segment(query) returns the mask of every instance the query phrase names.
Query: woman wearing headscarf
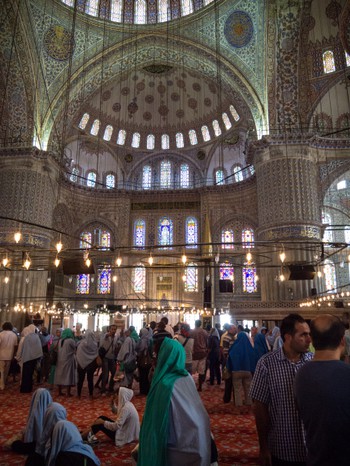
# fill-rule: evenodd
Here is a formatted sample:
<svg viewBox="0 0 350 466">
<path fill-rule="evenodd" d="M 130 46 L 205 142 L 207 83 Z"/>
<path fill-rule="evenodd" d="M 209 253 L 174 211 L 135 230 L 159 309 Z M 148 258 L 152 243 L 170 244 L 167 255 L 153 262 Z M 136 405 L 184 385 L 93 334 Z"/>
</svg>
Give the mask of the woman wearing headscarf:
<svg viewBox="0 0 350 466">
<path fill-rule="evenodd" d="M 86 438 L 89 443 L 93 444 L 98 441 L 94 434 L 100 431 L 104 432 L 108 437 L 114 440 L 116 446 L 119 447 L 132 442 L 138 440 L 140 428 L 139 417 L 136 409 L 131 400 L 134 395 L 134 391 L 125 387 L 120 387 L 118 395 L 118 404 L 116 407 L 113 399 L 112 403 L 112 411 L 117 414 L 117 418 L 115 421 L 105 416 L 101 416 L 92 424 L 90 432 L 83 434 L 83 438 Z"/>
<path fill-rule="evenodd" d="M 257 361 L 265 354 L 269 352 L 268 345 L 267 347 L 266 337 L 262 333 L 258 333 L 255 337 L 254 342 L 254 351 L 256 355 L 256 359 Z"/>
<path fill-rule="evenodd" d="M 152 363 L 151 352 L 151 334 L 147 328 L 142 328 L 140 332 L 140 338 L 136 345 L 137 363 L 139 374 L 139 380 L 140 394 L 146 395 L 148 394 L 150 385 L 149 380 L 149 374 L 151 367 Z"/>
<path fill-rule="evenodd" d="M 62 333 L 58 346 L 58 355 L 54 381 L 56 385 L 58 385 L 60 397 L 65 394 L 61 391 L 63 386 L 67 386 L 67 396 L 72 396 L 71 391 L 72 386 L 76 385 L 77 381 L 76 361 L 75 357 L 76 345 L 74 338 L 74 335 L 71 329 L 67 328 Z"/>
<path fill-rule="evenodd" d="M 94 334 L 91 330 L 87 330 L 85 334 L 85 339 L 81 340 L 78 344 L 76 355 L 77 363 L 78 377 L 78 381 L 77 388 L 78 396 L 80 399 L 83 384 L 85 379 L 85 374 L 87 376 L 89 395 L 92 400 L 93 395 L 93 391 L 94 385 L 93 381 L 94 373 L 97 367 L 96 358 L 98 355 L 98 344 Z"/>
<path fill-rule="evenodd" d="M 121 363 L 121 367 L 124 372 L 125 377 L 124 378 L 122 384 L 128 388 L 132 389 L 133 377 L 133 373 L 136 368 L 136 345 L 135 340 L 131 337 L 131 333 L 130 328 L 125 331 L 125 340 L 123 343 L 117 356 L 117 362 Z"/>
<path fill-rule="evenodd" d="M 220 359 L 220 337 L 217 328 L 213 327 L 210 331 L 210 334 L 208 340 L 208 347 L 209 351 L 208 356 L 209 361 L 210 381 L 210 385 L 214 385 L 214 379 L 217 378 L 217 384 L 220 385 L 221 383 Z"/>
<path fill-rule="evenodd" d="M 141 427 L 137 466 L 188 466 L 192 465 L 201 466 L 209 466 L 211 457 L 211 443 L 209 417 L 199 396 L 193 379 L 185 369 L 185 350 L 179 342 L 166 337 L 162 342 L 159 350 L 157 364 L 148 397 Z"/>
<path fill-rule="evenodd" d="M 84 444 L 80 433 L 76 426 L 73 423 L 66 420 L 62 420 L 57 422 L 53 430 L 51 440 L 51 448 L 46 458 L 46 466 L 100 466 L 100 461 L 93 451 L 91 446 Z"/>
<path fill-rule="evenodd" d="M 18 440 L 12 443 L 11 447 L 13 451 L 23 454 L 29 454 L 35 452 L 36 445 L 42 436 L 44 416 L 48 407 L 52 402 L 52 398 L 50 392 L 43 388 L 39 388 L 33 393 L 27 421 L 23 434 L 23 440 Z"/>
<path fill-rule="evenodd" d="M 138 342 L 140 338 L 136 331 L 136 330 L 134 326 L 130 326 L 129 328 L 130 332 L 130 336 L 136 343 Z"/>
<path fill-rule="evenodd" d="M 50 361 L 50 372 L 48 381 L 50 385 L 50 390 L 53 389 L 55 374 L 56 366 L 57 362 L 58 348 L 59 340 L 60 340 L 63 329 L 59 328 L 60 329 L 56 329 L 56 331 L 49 349 Z"/>
<path fill-rule="evenodd" d="M 32 323 L 30 325 L 24 328 L 21 335 L 21 340 L 20 340 L 16 357 L 22 369 L 20 392 L 23 393 L 31 393 L 33 386 L 33 376 L 36 365 L 40 360 L 43 354 L 41 342 L 39 336 L 36 332 L 36 328 Z"/>
<path fill-rule="evenodd" d="M 245 399 L 244 405 L 251 405 L 252 401 L 249 395 L 249 390 L 252 378 L 252 374 L 255 370 L 256 364 L 256 356 L 248 336 L 245 332 L 241 331 L 238 334 L 236 339 L 230 348 L 227 363 L 228 370 L 232 372 L 232 376 L 234 396 L 236 406 L 242 406 L 243 402 L 242 403 L 241 389 L 243 388 Z"/>
<path fill-rule="evenodd" d="M 25 466 L 45 466 L 45 456 L 46 452 L 51 448 L 51 438 L 52 432 L 57 422 L 61 420 L 66 420 L 67 415 L 66 410 L 60 403 L 53 402 L 47 408 L 44 416 L 42 434 L 39 440 L 36 444 L 35 452 L 28 457 L 26 461 Z"/>
</svg>

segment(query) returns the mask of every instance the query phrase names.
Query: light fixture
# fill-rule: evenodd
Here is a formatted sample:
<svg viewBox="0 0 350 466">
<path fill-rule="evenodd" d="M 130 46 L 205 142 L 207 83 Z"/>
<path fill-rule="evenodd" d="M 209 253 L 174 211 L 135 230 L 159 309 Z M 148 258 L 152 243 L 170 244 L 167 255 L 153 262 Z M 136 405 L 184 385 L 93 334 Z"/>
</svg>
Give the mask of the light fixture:
<svg viewBox="0 0 350 466">
<path fill-rule="evenodd" d="M 318 270 L 317 273 L 317 277 L 320 278 L 322 277 L 322 273 L 321 270 Z"/>
<path fill-rule="evenodd" d="M 85 309 L 88 309 L 88 303 L 85 303 L 84 306 Z"/>
<path fill-rule="evenodd" d="M 186 276 L 185 272 L 182 276 L 182 281 L 185 282 L 186 282 Z"/>
<path fill-rule="evenodd" d="M 56 267 L 57 269 L 60 263 L 60 259 L 56 256 L 55 261 L 54 259 L 54 264 Z"/>
<path fill-rule="evenodd" d="M 6 267 L 8 265 L 9 261 L 7 254 L 3 259 L 2 262 L 3 267 Z"/>
<path fill-rule="evenodd" d="M 29 254 L 30 253 L 26 253 L 25 260 L 23 264 L 23 267 L 27 269 L 27 270 L 29 269 L 31 265 L 31 262 Z"/>
<path fill-rule="evenodd" d="M 117 259 L 116 260 L 116 264 L 119 268 L 121 266 L 122 262 L 122 258 L 118 255 Z"/>
<path fill-rule="evenodd" d="M 250 251 L 248 251 L 246 255 L 246 259 L 249 263 L 252 259 L 252 255 Z"/>
<path fill-rule="evenodd" d="M 256 282 L 259 281 L 259 276 L 257 275 L 255 275 L 255 280 Z"/>
<path fill-rule="evenodd" d="M 220 259 L 220 256 L 218 252 L 215 256 L 215 263 L 218 264 Z"/>
<path fill-rule="evenodd" d="M 181 260 L 183 264 L 186 264 L 187 260 L 187 256 L 184 254 L 183 253 Z"/>
<path fill-rule="evenodd" d="M 117 276 L 115 275 L 113 275 L 112 280 L 114 283 L 117 281 Z"/>
<path fill-rule="evenodd" d="M 86 266 L 89 268 L 90 268 L 91 264 L 91 259 L 89 258 L 89 254 L 87 251 L 84 256 Z"/>
<path fill-rule="evenodd" d="M 20 241 L 22 236 L 20 232 L 16 232 L 14 235 L 14 239 L 16 243 L 20 243 L 18 242 Z"/>
<path fill-rule="evenodd" d="M 4 281 L 5 284 L 8 284 L 9 281 L 9 277 L 5 276 Z"/>
<path fill-rule="evenodd" d="M 63 245 L 60 239 L 59 241 L 56 245 L 57 254 L 58 253 L 60 253 L 63 247 Z"/>
<path fill-rule="evenodd" d="M 286 255 L 284 251 L 284 249 L 279 255 L 279 257 L 282 263 L 284 263 L 285 259 L 286 259 Z"/>
<path fill-rule="evenodd" d="M 151 254 L 148 259 L 148 262 L 150 266 L 152 266 L 154 261 L 153 257 L 152 256 Z"/>
</svg>

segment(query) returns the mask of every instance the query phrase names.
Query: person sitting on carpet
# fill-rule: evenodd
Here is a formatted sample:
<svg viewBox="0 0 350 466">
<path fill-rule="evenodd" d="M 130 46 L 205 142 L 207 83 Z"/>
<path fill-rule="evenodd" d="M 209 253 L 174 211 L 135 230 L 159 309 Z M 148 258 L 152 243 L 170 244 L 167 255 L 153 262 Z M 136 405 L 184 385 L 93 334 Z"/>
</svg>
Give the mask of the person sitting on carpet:
<svg viewBox="0 0 350 466">
<path fill-rule="evenodd" d="M 59 420 L 56 424 L 53 430 L 51 440 L 51 448 L 46 458 L 46 466 L 100 466 L 100 461 L 94 452 L 90 445 L 84 444 L 78 429 L 73 423 L 66 420 Z"/>
<path fill-rule="evenodd" d="M 22 440 L 17 440 L 12 443 L 11 448 L 14 452 L 27 455 L 34 452 L 38 441 L 40 440 L 43 430 L 43 422 L 45 413 L 48 407 L 52 402 L 52 398 L 50 392 L 43 388 L 38 388 L 33 394 L 26 426 L 24 430 Z"/>
<path fill-rule="evenodd" d="M 45 456 L 46 452 L 51 448 L 51 436 L 54 428 L 57 422 L 61 420 L 66 420 L 67 415 L 65 407 L 58 403 L 54 402 L 47 407 L 44 417 L 42 434 L 38 442 L 37 442 L 35 451 L 33 454 L 29 455 L 26 461 L 25 466 L 45 466 Z"/>
<path fill-rule="evenodd" d="M 115 441 L 115 445 L 119 447 L 132 442 L 138 440 L 140 428 L 139 417 L 136 409 L 132 402 L 130 401 L 134 395 L 134 391 L 125 387 L 120 387 L 118 397 L 118 406 L 116 407 L 112 399 L 112 411 L 117 413 L 117 418 L 115 421 L 105 416 L 101 416 L 95 420 L 91 427 L 91 431 L 87 432 L 82 435 L 84 439 L 87 439 L 88 443 L 93 444 L 99 442 L 95 434 L 100 431 L 104 432 L 108 437 Z"/>
</svg>

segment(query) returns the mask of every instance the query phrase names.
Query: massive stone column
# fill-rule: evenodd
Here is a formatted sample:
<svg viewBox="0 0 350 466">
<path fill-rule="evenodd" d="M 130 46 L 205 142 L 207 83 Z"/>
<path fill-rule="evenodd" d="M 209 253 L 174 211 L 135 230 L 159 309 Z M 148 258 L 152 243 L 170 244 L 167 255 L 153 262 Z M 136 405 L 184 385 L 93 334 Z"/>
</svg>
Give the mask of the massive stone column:
<svg viewBox="0 0 350 466">
<path fill-rule="evenodd" d="M 317 242 L 321 239 L 320 209 L 318 185 L 318 172 L 317 165 L 308 147 L 307 141 L 301 137 L 297 139 L 288 138 L 271 138 L 267 137 L 255 144 L 254 149 L 254 160 L 256 172 L 257 184 L 259 228 L 257 238 L 259 242 L 266 242 L 266 246 L 272 253 L 272 261 L 261 268 L 260 274 L 261 280 L 261 293 L 263 301 L 298 299 L 308 296 L 316 281 L 305 280 L 278 282 L 275 277 L 281 273 L 277 265 L 281 265 L 279 254 L 284 246 L 286 253 L 286 264 L 303 264 L 312 262 L 317 251 Z"/>
</svg>

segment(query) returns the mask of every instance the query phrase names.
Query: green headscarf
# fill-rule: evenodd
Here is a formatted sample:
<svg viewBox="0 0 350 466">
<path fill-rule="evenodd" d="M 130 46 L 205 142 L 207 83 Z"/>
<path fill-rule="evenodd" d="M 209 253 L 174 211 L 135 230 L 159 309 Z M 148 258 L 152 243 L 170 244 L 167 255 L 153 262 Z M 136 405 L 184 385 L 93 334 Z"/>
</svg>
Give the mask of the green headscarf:
<svg viewBox="0 0 350 466">
<path fill-rule="evenodd" d="M 61 340 L 64 340 L 70 338 L 74 339 L 74 335 L 73 331 L 69 328 L 65 328 L 67 329 L 64 329 L 61 335 Z"/>
<path fill-rule="evenodd" d="M 166 466 L 169 413 L 170 402 L 175 381 L 180 377 L 184 377 L 189 375 L 185 368 L 185 351 L 182 345 L 176 340 L 165 338 L 161 346 L 158 356 L 157 364 L 152 381 L 151 387 L 147 399 L 146 406 L 141 427 L 139 445 L 139 453 L 137 466 Z"/>
<path fill-rule="evenodd" d="M 130 337 L 137 343 L 140 339 L 140 338 L 136 331 L 134 326 L 130 326 L 129 329 L 130 333 Z"/>
</svg>

